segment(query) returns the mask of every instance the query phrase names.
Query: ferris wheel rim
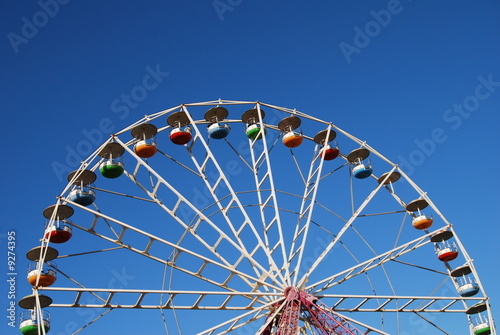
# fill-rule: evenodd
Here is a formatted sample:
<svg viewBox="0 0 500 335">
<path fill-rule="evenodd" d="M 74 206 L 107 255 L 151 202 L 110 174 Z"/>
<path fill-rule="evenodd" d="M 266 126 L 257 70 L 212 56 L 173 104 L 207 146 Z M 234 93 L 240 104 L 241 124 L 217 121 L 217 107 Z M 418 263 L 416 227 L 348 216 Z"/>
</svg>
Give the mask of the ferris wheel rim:
<svg viewBox="0 0 500 335">
<path fill-rule="evenodd" d="M 185 125 L 189 124 L 194 127 L 193 142 L 204 144 L 207 149 L 209 145 L 204 141 L 204 138 L 197 126 L 199 124 L 206 124 L 207 119 L 194 120 L 190 114 L 184 110 L 192 106 L 207 106 L 212 108 L 225 108 L 220 106 L 243 105 L 253 104 L 257 107 L 246 110 L 246 115 L 240 122 L 245 122 L 252 118 L 265 126 L 263 121 L 265 114 L 260 108 L 262 106 L 266 108 L 275 108 L 294 117 L 303 117 L 311 120 L 318 121 L 318 119 L 297 111 L 259 102 L 258 101 L 252 102 L 225 100 L 220 99 L 211 101 L 196 103 L 184 104 L 168 109 L 166 113 L 161 112 L 145 117 L 115 134 L 96 151 L 97 155 L 103 158 L 109 158 L 116 155 L 120 156 L 124 153 L 135 155 L 129 147 L 130 142 L 124 142 L 117 136 L 128 132 L 132 129 L 140 129 L 140 125 L 147 122 L 151 122 L 167 115 L 174 118 L 167 122 L 172 128 L 175 122 Z M 307 272 L 299 279 L 299 269 L 301 262 L 301 254 L 306 250 L 304 246 L 308 236 L 307 233 L 311 223 L 309 217 L 304 225 L 297 225 L 295 236 L 297 239 L 302 238 L 302 245 L 298 244 L 296 249 L 292 246 L 289 254 L 287 254 L 283 237 L 278 238 L 277 246 L 282 249 L 283 255 L 283 265 L 279 265 L 271 254 L 268 254 L 268 260 L 275 263 L 271 265 L 271 270 L 266 274 L 264 267 L 260 267 L 256 263 L 255 275 L 262 274 L 267 276 L 265 280 L 260 279 L 243 273 L 239 273 L 233 269 L 221 259 L 221 263 L 217 265 L 221 268 L 229 270 L 233 275 L 237 275 L 259 284 L 258 288 L 264 287 L 273 291 L 263 292 L 264 295 L 274 296 L 276 292 L 281 292 L 291 286 L 304 286 L 308 276 L 311 272 Z M 422 198 L 409 202 L 406 206 L 406 210 L 411 212 L 422 209 L 429 205 L 442 217 L 445 223 L 444 227 L 434 231 L 426 233 L 424 238 L 418 238 L 417 244 L 426 239 L 426 243 L 432 243 L 432 237 L 445 231 L 453 231 L 452 225 L 448 222 L 444 218 L 437 208 L 428 197 L 425 192 L 421 191 L 401 169 L 382 155 L 365 143 L 334 125 L 328 122 L 322 121 L 320 123 L 328 128 L 323 131 L 322 138 L 324 139 L 318 141 L 323 142 L 328 137 L 329 142 L 335 138 L 329 135 L 338 133 L 346 136 L 351 140 L 361 146 L 344 157 L 347 163 L 351 163 L 357 159 L 366 159 L 371 152 L 373 154 L 392 165 L 392 170 L 382 175 L 378 178 L 378 184 L 374 190 L 377 190 L 389 187 L 401 177 L 412 185 L 420 194 Z M 65 198 L 64 195 L 70 187 L 69 184 L 60 196 L 62 202 L 55 205 L 56 210 L 48 211 L 45 216 L 48 220 L 56 213 L 66 217 L 64 219 L 70 216 L 64 210 L 68 204 L 81 209 L 92 212 L 85 207 Z M 308 213 L 308 206 L 315 206 L 315 186 L 311 186 L 311 189 L 304 188 L 304 194 L 301 196 L 303 209 L 299 211 L 302 214 L 312 215 L 312 210 Z M 263 140 L 264 152 L 259 155 L 253 156 L 254 152 L 252 150 L 252 166 L 255 171 L 268 164 L 270 159 L 266 157 L 269 151 L 266 140 Z M 238 238 L 234 241 L 234 247 L 252 263 L 251 252 L 246 249 Z M 294 250 L 299 252 L 299 261 L 294 269 L 286 267 L 286 263 L 294 259 L 287 256 L 294 254 Z M 280 191 L 272 185 L 269 198 L 260 198 L 263 204 L 266 201 L 271 202 L 276 201 L 276 195 L 271 194 L 274 191 Z M 262 240 L 258 234 L 254 234 L 262 248 L 270 250 L 270 242 Z M 313 176 L 318 184 L 322 180 L 318 177 L 321 176 L 322 161 L 319 161 L 320 166 L 318 174 L 312 172 L 308 173 Z M 143 167 L 147 170 L 149 165 L 138 157 L 138 162 L 135 169 L 138 170 Z M 195 161 L 195 167 L 199 169 L 199 173 L 203 174 L 203 164 L 207 161 L 200 160 L 199 163 Z M 358 216 L 352 216 L 346 221 L 345 229 L 347 230 L 352 222 L 356 220 Z M 308 285 L 305 289 L 311 291 L 318 287 L 320 282 Z M 210 218 L 204 216 L 204 212 L 198 209 L 198 215 L 202 216 L 204 221 L 210 221 Z M 183 253 L 190 253 L 186 249 L 171 245 L 176 250 Z M 230 189 L 230 182 L 222 177 L 218 182 L 225 183 Z M 212 264 L 216 264 L 212 260 L 206 259 L 199 255 L 199 258 Z M 226 233 L 219 232 L 224 239 L 231 240 Z M 278 217 L 277 224 L 280 233 L 283 229 Z M 266 179 L 256 179 L 255 184 L 264 183 Z M 98 164 L 94 164 L 89 171 L 94 171 L 98 168 Z M 394 252 L 395 248 L 385 251 L 385 254 L 390 254 Z M 478 277 L 472 263 L 469 268 Z M 126 172 L 129 178 L 134 178 L 134 173 Z M 86 160 L 81 167 L 88 167 L 89 163 Z M 259 189 L 254 192 L 265 193 L 265 189 Z M 278 210 L 278 206 L 274 205 L 268 207 L 273 209 Z M 159 240 L 157 236 L 151 235 L 150 239 Z M 224 207 L 220 207 L 219 213 L 228 209 Z M 232 227 L 233 234 L 238 231 L 237 227 Z M 323 262 L 319 259 L 314 267 L 318 266 Z M 214 186 L 210 183 L 206 183 L 207 189 Z M 287 279 L 290 275 L 296 276 L 291 281 Z M 296 128 L 301 124 L 294 123 L 290 124 Z M 39 290 L 51 291 L 51 288 L 43 288 Z M 470 299 L 469 298 L 465 301 L 474 301 L 479 300 L 474 298 Z M 134 227 L 127 226 L 126 230 L 133 230 Z M 335 243 L 330 244 L 328 250 L 334 247 Z M 214 204 L 222 203 L 223 199 L 219 201 L 214 201 Z M 217 226 L 214 222 L 212 226 L 215 231 Z M 158 132 L 162 131 L 167 128 L 158 128 Z M 75 227 L 82 228 L 72 223 L 68 223 Z M 153 173 L 155 169 L 150 169 L 148 173 Z M 238 193 L 231 190 L 230 195 Z M 338 274 L 324 280 L 328 281 Z M 283 127 L 273 126 L 277 129 L 281 129 Z M 70 182 L 73 186 L 78 184 L 74 182 Z M 81 229 L 90 233 L 91 230 Z M 314 140 L 319 146 L 324 143 L 319 143 Z M 275 285 L 281 281 L 281 286 Z M 93 213 L 96 217 L 101 214 Z M 213 164 L 217 165 L 215 158 Z M 275 271 L 275 276 L 270 274 Z M 95 158 L 95 154 L 89 157 Z M 266 178 L 272 179 L 272 177 L 266 176 Z M 270 224 L 269 229 L 274 228 Z M 266 280 L 272 280 L 271 284 Z M 86 180 L 89 178 L 80 177 L 84 179 Z M 166 180 L 164 184 L 169 184 Z M 425 202 L 426 206 L 421 206 Z M 186 230 L 190 227 L 186 225 Z M 452 234 L 455 238 L 457 234 Z M 347 269 L 346 273 L 352 269 Z M 187 145 L 188 151 L 191 150 Z M 332 286 L 322 289 L 325 290 Z M 224 174 L 220 172 L 221 177 Z M 309 181 L 311 185 L 315 184 Z M 482 288 L 483 296 L 485 294 Z M 57 208 L 63 209 L 58 211 Z M 459 241 L 460 246 L 464 249 Z M 314 291 L 318 293 L 322 291 Z M 238 120 L 233 121 L 238 123 Z M 109 220 L 113 218 L 106 218 Z M 313 137 L 308 138 L 313 139 Z"/>
</svg>

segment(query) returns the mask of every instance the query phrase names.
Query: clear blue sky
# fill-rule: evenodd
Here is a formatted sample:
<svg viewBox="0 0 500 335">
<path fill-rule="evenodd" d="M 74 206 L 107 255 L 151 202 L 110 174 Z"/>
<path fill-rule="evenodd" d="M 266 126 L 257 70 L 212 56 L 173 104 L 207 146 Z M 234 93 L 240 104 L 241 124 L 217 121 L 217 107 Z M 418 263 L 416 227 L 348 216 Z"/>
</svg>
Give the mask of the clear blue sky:
<svg viewBox="0 0 500 335">
<path fill-rule="evenodd" d="M 342 1 L 153 1 L 94 1 L 43 0 L 28 2 L 4 1 L 0 21 L 2 38 L 0 58 L 3 65 L 0 87 L 5 152 L 0 171 L 3 189 L 0 239 L 3 251 L 8 232 L 16 231 L 17 296 L 22 296 L 31 290 L 24 279 L 25 252 L 38 244 L 43 228 L 42 210 L 53 203 L 65 185 L 66 174 L 75 167 L 75 154 L 88 150 L 81 145 L 91 135 L 118 131 L 146 115 L 183 103 L 218 99 L 255 100 L 299 110 L 335 124 L 364 140 L 405 169 L 420 187 L 425 190 L 454 226 L 475 263 L 499 319 L 500 291 L 498 287 L 499 227 L 496 213 L 499 186 L 498 165 L 500 94 L 500 3 L 496 1 Z M 0 328 L 2 334 L 17 334 L 3 318 Z M 60 320 L 53 322 L 54 334 L 66 334 Z M 162 329 L 145 326 L 141 332 L 160 334 Z M 0 295 L 5 298 L 9 289 L 2 280 Z M 79 323 L 87 317 L 72 315 Z M 3 269 L 8 257 L 3 256 Z"/>
</svg>

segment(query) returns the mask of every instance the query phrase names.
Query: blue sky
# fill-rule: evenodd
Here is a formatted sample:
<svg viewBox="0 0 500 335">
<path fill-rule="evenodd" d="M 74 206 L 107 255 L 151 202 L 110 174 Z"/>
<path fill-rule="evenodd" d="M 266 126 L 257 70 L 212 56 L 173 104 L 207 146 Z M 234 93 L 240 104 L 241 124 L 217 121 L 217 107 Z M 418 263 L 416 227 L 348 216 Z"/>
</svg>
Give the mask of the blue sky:
<svg viewBox="0 0 500 335">
<path fill-rule="evenodd" d="M 27 294 L 30 289 L 24 279 L 25 252 L 38 244 L 43 228 L 42 210 L 52 203 L 65 186 L 66 174 L 77 167 L 75 162 L 94 150 L 100 141 L 144 116 L 184 103 L 221 99 L 260 101 L 297 110 L 333 123 L 367 142 L 392 161 L 399 164 L 428 195 L 452 223 L 474 261 L 497 316 L 499 299 L 497 261 L 500 251 L 497 241 L 500 231 L 495 213 L 498 196 L 499 178 L 495 171 L 499 161 L 496 149 L 499 145 L 500 69 L 499 62 L 500 4 L 495 1 L 363 1 L 319 1 L 308 3 L 300 1 L 107 1 L 43 1 L 36 2 L 4 2 L 0 23 L 3 36 L 0 56 L 4 65 L 0 81 L 6 154 L 0 168 L 4 190 L 1 237 L 4 242 L 9 231 L 16 231 L 17 296 Z M 103 286 L 113 278 L 112 269 L 104 268 Z M 156 334 L 162 333 L 160 320 L 146 331 Z M 1 325 L 2 333 L 17 334 L 4 320 Z M 55 334 L 66 334 L 59 321 L 54 321 Z M 80 322 L 87 317 L 79 315 L 73 318 Z M 9 289 L 2 285 L 2 296 Z"/>
</svg>

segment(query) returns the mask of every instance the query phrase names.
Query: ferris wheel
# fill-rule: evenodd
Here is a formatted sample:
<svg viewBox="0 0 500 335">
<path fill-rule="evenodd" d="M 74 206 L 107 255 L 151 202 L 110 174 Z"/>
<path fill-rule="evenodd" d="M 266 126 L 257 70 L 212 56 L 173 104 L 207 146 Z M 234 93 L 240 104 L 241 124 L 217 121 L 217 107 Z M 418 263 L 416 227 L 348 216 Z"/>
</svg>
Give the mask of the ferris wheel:
<svg viewBox="0 0 500 335">
<path fill-rule="evenodd" d="M 112 332 L 126 334 L 140 319 L 142 329 L 155 333 L 292 335 L 299 334 L 448 334 L 453 333 L 496 334 L 489 301 L 473 262 L 450 223 L 427 195 L 396 165 L 368 144 L 333 124 L 296 110 L 254 101 L 217 100 L 179 105 L 145 117 L 114 134 L 68 175 L 68 182 L 54 203 L 42 211 L 45 222 L 40 244 L 27 253 L 30 263 L 28 278 L 33 292 L 18 303 L 24 310 L 20 325 L 22 334 L 46 334 L 54 324 L 67 323 L 70 314 L 61 311 L 78 310 L 71 334 L 112 324 Z"/>
</svg>

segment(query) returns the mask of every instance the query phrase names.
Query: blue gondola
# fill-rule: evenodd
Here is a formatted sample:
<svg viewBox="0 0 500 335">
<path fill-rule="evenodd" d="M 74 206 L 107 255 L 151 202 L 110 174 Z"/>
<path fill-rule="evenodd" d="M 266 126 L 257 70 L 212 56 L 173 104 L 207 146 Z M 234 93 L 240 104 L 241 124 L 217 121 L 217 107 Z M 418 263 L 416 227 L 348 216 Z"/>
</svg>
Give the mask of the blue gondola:
<svg viewBox="0 0 500 335">
<path fill-rule="evenodd" d="M 210 137 L 214 139 L 222 139 L 226 137 L 230 133 L 230 129 L 229 125 L 222 123 L 217 122 L 208 126 L 208 132 Z"/>
<path fill-rule="evenodd" d="M 359 179 L 364 179 L 370 177 L 373 171 L 371 164 L 367 164 L 361 163 L 353 167 L 352 171 L 354 176 L 355 177 Z"/>
<path fill-rule="evenodd" d="M 461 284 L 457 290 L 459 295 L 463 297 L 470 297 L 475 295 L 480 291 L 479 286 L 475 280 L 470 278 L 471 277 L 464 277 Z"/>
<path fill-rule="evenodd" d="M 95 200 L 95 192 L 92 190 L 88 189 L 76 188 L 69 193 L 68 198 L 72 201 L 83 206 L 88 206 L 92 204 Z"/>
</svg>

